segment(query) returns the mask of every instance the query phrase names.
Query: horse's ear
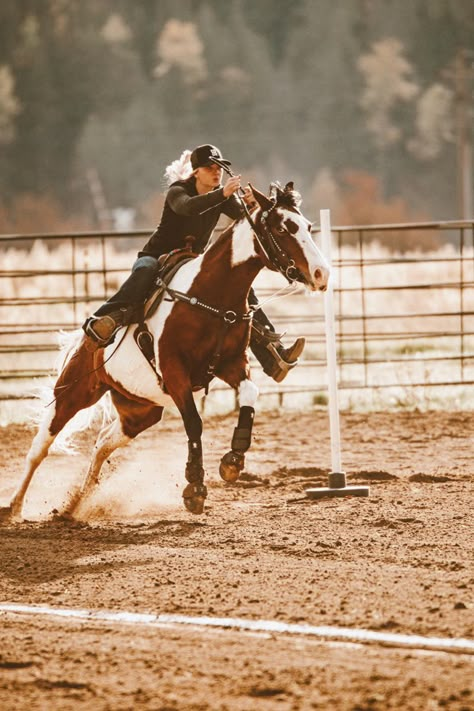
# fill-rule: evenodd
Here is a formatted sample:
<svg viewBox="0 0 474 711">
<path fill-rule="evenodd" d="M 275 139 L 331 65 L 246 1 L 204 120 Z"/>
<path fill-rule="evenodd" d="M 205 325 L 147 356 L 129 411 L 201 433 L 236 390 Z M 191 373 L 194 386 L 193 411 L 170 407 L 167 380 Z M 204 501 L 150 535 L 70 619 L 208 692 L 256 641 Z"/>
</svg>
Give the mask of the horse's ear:
<svg viewBox="0 0 474 711">
<path fill-rule="evenodd" d="M 249 182 L 249 185 L 255 198 L 261 209 L 265 211 L 269 211 L 275 204 L 266 196 L 255 188 Z"/>
<path fill-rule="evenodd" d="M 290 196 L 289 197 L 293 206 L 299 208 L 302 202 L 301 196 L 294 188 L 294 181 L 289 181 L 285 186 L 283 193 Z"/>
</svg>

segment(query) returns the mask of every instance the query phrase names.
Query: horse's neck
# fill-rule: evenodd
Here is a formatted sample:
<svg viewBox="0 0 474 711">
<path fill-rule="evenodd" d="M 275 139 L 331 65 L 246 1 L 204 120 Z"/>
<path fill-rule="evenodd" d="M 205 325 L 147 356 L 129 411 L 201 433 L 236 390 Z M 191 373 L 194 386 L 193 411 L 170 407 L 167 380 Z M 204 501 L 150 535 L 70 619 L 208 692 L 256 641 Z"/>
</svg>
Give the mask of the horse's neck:
<svg viewBox="0 0 474 711">
<path fill-rule="evenodd" d="M 255 249 L 253 233 L 247 220 L 243 219 L 226 229 L 216 242 L 205 251 L 200 272 L 207 276 L 209 286 L 212 280 L 212 290 L 216 290 L 224 305 L 234 304 L 245 299 L 252 283 L 263 266 L 262 262 Z M 213 279 L 209 279 L 211 273 Z"/>
</svg>

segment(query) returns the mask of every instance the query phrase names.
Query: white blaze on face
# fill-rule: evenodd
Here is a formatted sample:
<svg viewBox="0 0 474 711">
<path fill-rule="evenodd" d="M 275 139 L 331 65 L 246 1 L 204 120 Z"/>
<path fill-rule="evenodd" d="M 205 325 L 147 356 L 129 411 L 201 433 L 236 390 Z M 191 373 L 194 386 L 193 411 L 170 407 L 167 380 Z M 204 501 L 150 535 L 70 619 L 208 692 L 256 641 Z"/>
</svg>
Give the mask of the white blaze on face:
<svg viewBox="0 0 474 711">
<path fill-rule="evenodd" d="M 322 270 L 323 274 L 329 275 L 329 265 L 326 259 L 313 240 L 311 233 L 311 225 L 313 224 L 302 215 L 288 210 L 280 209 L 279 211 L 283 216 L 282 223 L 296 239 L 302 250 L 308 265 L 308 270 L 312 280 L 313 280 L 315 273 L 318 269 Z M 313 285 L 319 287 L 313 281 Z M 295 232 L 295 225 L 298 227 Z"/>
</svg>

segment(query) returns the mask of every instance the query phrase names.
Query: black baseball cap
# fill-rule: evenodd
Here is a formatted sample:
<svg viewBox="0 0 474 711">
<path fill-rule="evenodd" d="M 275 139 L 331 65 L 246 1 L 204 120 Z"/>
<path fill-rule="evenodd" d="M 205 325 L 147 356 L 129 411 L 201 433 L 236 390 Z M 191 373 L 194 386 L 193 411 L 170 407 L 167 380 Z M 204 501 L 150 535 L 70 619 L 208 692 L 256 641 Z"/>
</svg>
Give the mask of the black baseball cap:
<svg viewBox="0 0 474 711">
<path fill-rule="evenodd" d="M 208 144 L 197 146 L 191 153 L 191 163 L 193 170 L 194 170 L 200 167 L 204 167 L 212 165 L 215 159 L 227 165 L 231 165 L 230 161 L 224 159 L 219 149 L 215 146 Z"/>
</svg>

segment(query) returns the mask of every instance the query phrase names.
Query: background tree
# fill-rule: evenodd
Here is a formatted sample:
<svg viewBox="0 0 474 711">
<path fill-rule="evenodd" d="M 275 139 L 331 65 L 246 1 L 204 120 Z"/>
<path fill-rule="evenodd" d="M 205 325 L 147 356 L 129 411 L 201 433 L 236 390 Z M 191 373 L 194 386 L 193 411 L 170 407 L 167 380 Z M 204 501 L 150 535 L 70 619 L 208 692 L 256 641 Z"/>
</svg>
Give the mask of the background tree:
<svg viewBox="0 0 474 711">
<path fill-rule="evenodd" d="M 340 4 L 327 0 L 261 0 L 257 3 L 245 0 L 99 0 L 26 0 L 0 4 L 0 183 L 3 205 L 14 205 L 24 194 L 51 200 L 69 214 L 88 215 L 92 213 L 87 174 L 92 168 L 100 178 L 109 207 L 152 205 L 161 189 L 164 167 L 185 148 L 212 140 L 233 157 L 235 169 L 265 187 L 271 180 L 293 178 L 304 193 L 310 191 L 314 204 L 307 207 L 315 218 L 328 185 L 347 196 L 347 171 L 373 176 L 382 202 L 401 199 L 408 212 L 438 219 L 457 218 L 456 159 L 458 88 L 451 68 L 461 49 L 472 50 L 474 31 L 474 4 L 469 0 L 414 0 L 409 3 L 363 0 Z M 472 128 L 472 107 L 466 106 L 467 130 Z M 51 210 L 45 208 L 45 229 L 51 229 Z M 467 94 L 474 89 L 472 72 L 466 80 Z"/>
</svg>

